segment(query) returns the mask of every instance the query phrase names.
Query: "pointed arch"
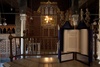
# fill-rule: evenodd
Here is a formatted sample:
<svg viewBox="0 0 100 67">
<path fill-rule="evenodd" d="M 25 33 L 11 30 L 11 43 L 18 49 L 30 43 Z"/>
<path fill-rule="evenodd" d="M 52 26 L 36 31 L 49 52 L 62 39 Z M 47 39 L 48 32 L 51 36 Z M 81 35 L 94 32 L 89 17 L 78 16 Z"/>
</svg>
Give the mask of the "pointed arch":
<svg viewBox="0 0 100 67">
<path fill-rule="evenodd" d="M 6 28 L 5 29 L 4 27 L 3 32 L 5 35 L 7 31 L 6 32 Z"/>
<path fill-rule="evenodd" d="M 15 29 L 13 27 L 12 29 L 12 33 L 15 33 Z"/>
<path fill-rule="evenodd" d="M 12 29 L 8 28 L 6 33 L 10 33 L 8 32 Z"/>
<path fill-rule="evenodd" d="M 0 34 L 2 34 L 2 29 L 0 27 Z"/>
</svg>

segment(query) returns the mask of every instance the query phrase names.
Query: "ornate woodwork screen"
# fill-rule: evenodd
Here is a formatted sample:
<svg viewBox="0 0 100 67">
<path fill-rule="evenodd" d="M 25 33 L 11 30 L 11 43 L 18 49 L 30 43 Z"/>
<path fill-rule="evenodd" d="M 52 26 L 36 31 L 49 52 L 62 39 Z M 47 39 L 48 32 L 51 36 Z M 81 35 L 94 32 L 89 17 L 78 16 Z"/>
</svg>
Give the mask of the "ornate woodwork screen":
<svg viewBox="0 0 100 67">
<path fill-rule="evenodd" d="M 50 2 L 49 0 L 48 2 L 41 2 L 40 4 L 41 4 L 38 10 L 39 13 L 40 13 L 40 18 L 41 20 L 40 20 L 40 23 L 41 23 L 41 36 L 46 37 L 46 39 L 48 39 L 48 37 L 56 37 L 58 32 L 57 30 L 57 17 L 59 12 L 60 12 L 60 9 L 58 8 L 58 6 L 57 6 L 57 2 Z M 43 42 L 45 44 L 41 46 L 43 50 L 43 46 L 45 47 L 47 47 L 46 49 L 51 49 L 51 48 L 54 48 L 54 50 L 57 50 L 57 43 L 55 43 L 55 40 L 54 41 L 52 41 L 52 44 L 51 44 L 51 40 L 53 40 L 52 38 L 51 40 L 45 40 L 45 42 Z M 48 47 L 49 46 L 49 48 Z M 48 44 L 48 45 L 47 45 Z M 51 45 L 50 44 L 51 44 Z"/>
</svg>

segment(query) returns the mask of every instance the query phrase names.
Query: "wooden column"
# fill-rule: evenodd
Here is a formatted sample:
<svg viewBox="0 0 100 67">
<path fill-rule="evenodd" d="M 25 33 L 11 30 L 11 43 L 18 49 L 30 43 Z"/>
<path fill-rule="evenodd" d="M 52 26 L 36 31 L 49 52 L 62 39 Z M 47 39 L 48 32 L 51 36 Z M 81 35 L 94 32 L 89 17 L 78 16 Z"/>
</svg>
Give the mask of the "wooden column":
<svg viewBox="0 0 100 67">
<path fill-rule="evenodd" d="M 11 32 L 9 36 L 10 44 L 10 61 L 12 62 L 13 61 L 13 57 L 12 48 L 12 43 L 13 35 L 12 37 Z"/>
<path fill-rule="evenodd" d="M 100 60 L 100 45 L 100 41 L 98 41 L 97 44 L 97 59 Z M 99 27 L 98 31 L 99 29 L 99 33 L 98 36 L 100 40 L 100 26 L 100 25 L 99 23 Z M 99 19 L 100 17 L 100 0 L 99 1 Z M 99 60 L 99 65 L 100 63 L 100 62 Z M 100 23 L 100 20 L 99 21 Z"/>
<path fill-rule="evenodd" d="M 97 35 L 98 34 L 94 33 L 94 55 L 95 61 L 97 58 Z"/>
</svg>

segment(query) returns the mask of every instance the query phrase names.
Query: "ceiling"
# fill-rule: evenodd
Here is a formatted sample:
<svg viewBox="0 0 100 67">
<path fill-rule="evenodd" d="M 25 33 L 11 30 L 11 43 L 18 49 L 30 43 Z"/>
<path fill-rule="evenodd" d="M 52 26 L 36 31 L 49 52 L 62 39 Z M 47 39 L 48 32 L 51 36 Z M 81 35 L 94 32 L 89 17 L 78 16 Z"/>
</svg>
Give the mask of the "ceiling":
<svg viewBox="0 0 100 67">
<path fill-rule="evenodd" d="M 20 9 L 19 4 L 19 2 L 20 0 L 0 0 L 0 11 L 2 15 L 2 17 L 6 17 L 7 18 L 7 22 L 10 24 L 14 24 L 14 19 L 15 21 L 14 17 L 15 19 L 15 14 L 18 13 L 19 13 L 19 7 Z M 87 3 L 84 4 L 80 7 L 84 9 L 88 7 L 90 9 L 90 13 L 91 11 L 94 15 L 94 13 L 98 13 L 98 4 L 99 0 L 88 0 Z M 70 6 L 71 8 L 71 1 L 73 0 L 50 0 L 52 2 L 57 2 L 58 3 L 58 7 L 59 7 L 61 11 L 66 11 Z M 48 0 L 27 0 L 27 5 L 28 7 L 34 9 L 32 10 L 36 11 L 40 5 L 40 2 L 47 2 Z M 23 1 L 24 1 L 26 0 L 21 0 Z M 9 16 L 10 14 L 10 18 Z M 14 10 L 11 10 L 12 9 Z"/>
<path fill-rule="evenodd" d="M 19 9 L 19 5 L 18 1 L 20 0 L 0 0 L 0 8 L 1 12 L 11 12 L 11 8 L 13 8 L 13 12 L 17 11 L 18 13 Z M 58 4 L 58 8 L 59 6 L 60 10 L 64 11 L 70 7 L 71 2 L 70 1 L 72 0 L 50 0 L 52 2 L 57 2 Z M 40 5 L 40 2 L 47 2 L 48 0 L 27 0 L 27 5 L 28 7 L 32 7 L 34 11 L 36 11 Z M 6 8 L 6 9 L 5 10 L 5 8 Z"/>
<path fill-rule="evenodd" d="M 19 2 L 20 0 L 0 0 L 0 10 L 1 12 L 8 12 L 9 13 L 9 12 L 18 12 L 20 7 L 19 5 Z M 71 2 L 72 0 L 50 0 L 51 2 L 57 2 L 58 3 L 58 6 L 60 8 L 61 11 L 66 11 L 68 8 L 71 7 Z M 33 9 L 33 10 L 36 11 L 40 5 L 40 2 L 47 2 L 48 0 L 22 0 L 23 2 L 22 3 L 25 1 L 27 1 L 27 6 Z M 84 4 L 84 5 L 82 5 L 82 8 L 87 7 L 89 6 L 89 8 L 93 9 L 91 6 L 92 6 L 94 7 L 97 6 L 98 2 L 99 2 L 99 0 L 87 0 L 87 3 Z M 13 8 L 13 10 L 11 11 L 11 8 Z M 79 0 L 80 1 L 80 0 Z M 88 4 L 88 5 L 87 4 Z M 95 9 L 95 8 L 94 8 Z"/>
</svg>

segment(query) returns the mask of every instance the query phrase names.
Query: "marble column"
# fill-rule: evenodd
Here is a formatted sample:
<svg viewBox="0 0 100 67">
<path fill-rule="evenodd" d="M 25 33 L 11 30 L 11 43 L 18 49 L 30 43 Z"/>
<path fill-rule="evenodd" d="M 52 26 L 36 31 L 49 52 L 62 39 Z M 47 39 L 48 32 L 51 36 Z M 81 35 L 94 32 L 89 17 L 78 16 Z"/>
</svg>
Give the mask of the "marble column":
<svg viewBox="0 0 100 67">
<path fill-rule="evenodd" d="M 21 26 L 21 36 L 23 36 L 23 31 L 26 30 L 26 16 L 27 18 L 26 14 L 20 14 Z"/>
<path fill-rule="evenodd" d="M 21 26 L 21 36 L 24 36 L 23 31 L 26 30 L 26 19 L 27 15 L 25 14 L 20 14 Z M 21 54 L 23 54 L 23 47 L 24 43 L 23 42 L 23 38 L 21 38 Z M 23 58 L 23 57 L 22 56 L 22 58 Z"/>
</svg>

